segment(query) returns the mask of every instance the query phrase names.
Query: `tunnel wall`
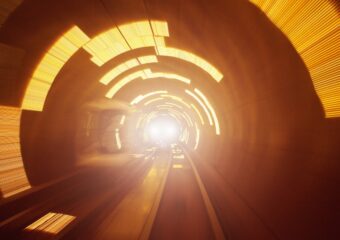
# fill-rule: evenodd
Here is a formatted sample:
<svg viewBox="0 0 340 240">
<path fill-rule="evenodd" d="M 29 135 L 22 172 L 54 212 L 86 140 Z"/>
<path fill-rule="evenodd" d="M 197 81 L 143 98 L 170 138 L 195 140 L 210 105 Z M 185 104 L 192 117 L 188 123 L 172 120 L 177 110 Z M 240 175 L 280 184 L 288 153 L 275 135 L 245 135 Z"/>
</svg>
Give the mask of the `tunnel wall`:
<svg viewBox="0 0 340 240">
<path fill-rule="evenodd" d="M 338 148 L 340 129 L 339 119 L 325 119 L 323 110 L 305 65 L 290 42 L 270 21 L 259 9 L 243 1 L 215 1 L 213 5 L 205 1 L 181 1 L 182 20 L 189 22 L 180 32 L 183 36 L 183 46 L 202 51 L 202 56 L 210 56 L 225 75 L 224 82 L 208 91 L 209 96 L 214 96 L 214 90 L 221 90 L 214 97 L 223 99 L 215 101 L 218 110 L 225 122 L 219 140 L 203 140 L 198 155 L 194 155 L 202 177 L 216 209 L 224 230 L 233 239 L 335 239 L 338 233 L 339 220 L 337 204 L 339 200 L 339 165 L 340 153 Z M 67 86 L 66 82 L 78 75 L 70 75 L 69 72 L 58 81 L 61 85 L 54 85 L 47 104 L 46 113 L 24 112 L 22 116 L 22 143 L 24 160 L 29 177 L 34 184 L 39 184 L 73 170 L 74 154 L 73 141 L 76 103 L 65 108 L 57 99 L 63 99 L 65 104 L 72 103 L 72 97 L 84 79 L 79 79 L 74 87 Z M 29 75 L 42 54 L 56 36 L 74 21 L 78 20 L 93 33 L 111 26 L 111 22 L 101 15 L 101 19 L 91 22 L 99 16 L 90 3 L 79 12 L 76 2 L 67 6 L 61 4 L 47 15 L 49 7 L 41 1 L 26 1 L 23 7 L 15 13 L 12 20 L 1 34 L 1 40 L 27 50 L 24 69 L 18 83 L 18 90 L 13 90 L 13 84 L 6 85 L 11 93 L 1 94 L 1 103 L 19 106 L 21 96 Z M 177 13 L 171 6 L 180 3 L 171 1 L 150 1 L 149 11 L 170 7 L 165 11 L 152 15 L 158 17 L 162 13 L 175 23 L 174 19 Z M 114 8 L 113 12 L 124 20 L 130 20 L 131 16 L 125 13 L 131 10 L 138 11 L 129 0 L 124 9 Z M 73 12 L 76 16 L 61 20 L 58 11 L 71 16 Z M 90 20 L 80 21 L 87 12 Z M 42 22 L 43 16 L 49 24 L 49 28 Z M 28 20 L 34 14 L 41 17 Z M 197 34 L 201 35 L 200 41 L 195 41 Z M 98 24 L 98 28 L 87 27 Z M 196 25 L 194 20 L 202 21 Z M 87 69 L 87 64 L 80 67 Z"/>
<path fill-rule="evenodd" d="M 225 114 L 226 124 L 222 134 L 223 141 L 218 158 L 202 158 L 202 153 L 197 154 L 199 169 L 224 229 L 231 239 L 336 239 L 339 234 L 339 210 L 336 206 L 340 196 L 337 187 L 339 183 L 340 151 L 338 147 L 340 128 L 340 119 L 325 119 L 322 106 L 315 91 L 309 74 L 302 60 L 286 37 L 257 9 L 249 7 L 240 18 L 242 32 L 232 29 L 225 29 L 225 33 L 236 43 L 233 50 L 242 60 L 229 69 L 230 78 L 225 87 L 231 93 L 220 103 L 225 105 Z M 216 149 L 203 149 L 205 156 L 215 153 Z M 235 20 L 224 16 L 224 22 L 231 22 Z M 211 8 L 206 7 L 207 15 L 212 16 Z M 223 17 L 215 14 L 216 18 Z"/>
</svg>

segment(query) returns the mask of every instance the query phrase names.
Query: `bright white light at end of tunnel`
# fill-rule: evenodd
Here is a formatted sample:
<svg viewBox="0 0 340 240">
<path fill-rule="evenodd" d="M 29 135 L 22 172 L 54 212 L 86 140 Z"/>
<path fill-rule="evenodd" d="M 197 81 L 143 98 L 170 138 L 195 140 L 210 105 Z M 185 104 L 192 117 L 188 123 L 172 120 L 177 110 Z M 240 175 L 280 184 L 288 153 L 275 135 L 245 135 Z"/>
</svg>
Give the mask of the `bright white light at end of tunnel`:
<svg viewBox="0 0 340 240">
<path fill-rule="evenodd" d="M 150 140 L 151 141 L 155 144 L 160 145 L 169 145 L 169 144 L 177 142 L 178 139 L 180 134 L 180 128 L 176 120 L 169 116 L 162 116 L 152 119 L 146 127 L 147 134 Z"/>
</svg>

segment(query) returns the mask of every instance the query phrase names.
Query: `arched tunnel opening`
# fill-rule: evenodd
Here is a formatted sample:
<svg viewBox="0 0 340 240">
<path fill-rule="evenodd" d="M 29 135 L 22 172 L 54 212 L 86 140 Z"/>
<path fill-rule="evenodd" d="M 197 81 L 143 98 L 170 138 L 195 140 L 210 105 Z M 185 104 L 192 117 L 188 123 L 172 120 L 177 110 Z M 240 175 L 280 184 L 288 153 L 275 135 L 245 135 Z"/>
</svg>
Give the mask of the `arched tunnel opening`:
<svg viewBox="0 0 340 240">
<path fill-rule="evenodd" d="M 340 238 L 340 147 L 340 59 L 339 2 L 335 0 L 264 0 L 213 0 L 62 0 L 56 1 L 34 0 L 0 0 L 0 239 L 193 239 L 245 239 L 334 240 Z"/>
</svg>

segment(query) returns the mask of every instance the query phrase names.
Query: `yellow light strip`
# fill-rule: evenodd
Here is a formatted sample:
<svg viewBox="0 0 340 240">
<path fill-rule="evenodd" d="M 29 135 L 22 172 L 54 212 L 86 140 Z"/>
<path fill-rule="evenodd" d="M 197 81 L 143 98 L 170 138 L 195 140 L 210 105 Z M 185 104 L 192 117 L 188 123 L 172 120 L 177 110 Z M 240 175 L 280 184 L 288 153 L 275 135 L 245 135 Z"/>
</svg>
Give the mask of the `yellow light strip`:
<svg viewBox="0 0 340 240">
<path fill-rule="evenodd" d="M 173 168 L 176 169 L 182 169 L 183 168 L 183 164 L 173 164 Z"/>
<path fill-rule="evenodd" d="M 202 125 L 204 125 L 204 121 L 202 116 L 201 114 L 194 104 L 190 104 L 190 105 L 183 101 L 181 97 L 180 99 L 179 97 L 167 94 L 168 95 L 161 95 L 166 98 L 167 97 L 180 103 L 187 107 L 189 109 L 194 109 L 194 111 L 198 116 L 198 117 L 200 120 Z M 171 104 L 176 105 L 173 103 L 168 103 Z"/>
<path fill-rule="evenodd" d="M 178 108 L 182 110 L 183 110 L 183 107 L 177 104 L 170 102 L 165 102 L 164 104 L 168 105 L 169 106 L 173 106 Z"/>
<path fill-rule="evenodd" d="M 198 115 L 202 125 L 204 125 L 204 121 L 202 116 L 200 112 L 194 104 L 190 104 L 191 106 L 197 114 Z"/>
<path fill-rule="evenodd" d="M 144 69 L 132 73 L 128 75 L 120 80 L 109 90 L 105 96 L 108 98 L 113 98 L 115 94 L 119 91 L 127 84 L 134 80 L 136 80 L 139 78 L 145 80 L 149 78 L 159 77 L 162 78 L 170 78 L 175 80 L 184 81 L 185 78 L 183 78 L 181 76 L 173 74 L 163 73 L 154 73 L 149 69 Z M 184 82 L 188 84 L 189 84 L 190 80 L 188 80 L 189 82 Z M 175 78 L 176 76 L 181 77 L 181 78 Z"/>
<path fill-rule="evenodd" d="M 154 55 L 146 55 L 148 56 L 144 56 L 138 57 L 139 62 L 142 64 L 157 63 L 158 61 L 157 57 Z"/>
<path fill-rule="evenodd" d="M 156 107 L 158 108 L 156 109 L 162 110 L 166 110 L 168 114 L 172 113 L 173 114 L 176 116 L 178 116 L 184 119 L 188 127 L 193 127 L 193 123 L 191 119 L 185 111 L 178 111 L 182 109 L 177 110 L 177 108 L 172 108 L 175 106 L 171 105 L 160 105 Z"/>
<path fill-rule="evenodd" d="M 177 117 L 178 116 L 173 113 L 169 112 L 169 114 L 168 112 L 169 116 L 173 117 L 177 122 L 180 126 L 181 124 L 181 123 L 180 119 Z"/>
<path fill-rule="evenodd" d="M 55 42 L 51 48 L 47 51 L 35 70 L 27 88 L 25 94 L 22 105 L 22 109 L 38 111 L 42 111 L 44 106 L 45 100 L 52 84 L 55 78 L 64 65 L 73 55 L 73 54 L 87 42 L 90 40 L 77 26 L 74 26 L 64 34 Z"/>
<path fill-rule="evenodd" d="M 119 149 L 123 148 L 122 147 L 122 146 L 119 133 L 119 129 L 115 129 L 115 134 L 117 147 Z"/>
<path fill-rule="evenodd" d="M 139 66 L 139 62 L 135 59 L 131 59 L 117 66 L 104 75 L 99 81 L 104 84 L 107 85 L 118 76 L 124 72 L 134 67 Z"/>
<path fill-rule="evenodd" d="M 184 116 L 188 119 L 189 123 L 189 126 L 191 127 L 195 126 L 193 124 L 193 122 L 191 118 L 186 112 L 187 111 L 184 111 L 182 112 Z"/>
<path fill-rule="evenodd" d="M 168 94 L 162 94 L 164 95 L 160 95 L 162 96 L 160 97 L 169 98 L 176 100 L 180 102 L 183 101 L 182 98 L 179 97 L 174 95 Z"/>
<path fill-rule="evenodd" d="M 119 81 L 109 90 L 105 96 L 108 98 L 112 98 L 117 92 L 127 84 L 134 80 L 135 80 L 138 78 L 143 78 L 143 75 L 145 78 L 145 75 L 143 71 L 138 71 L 133 73 L 132 73 L 127 76 L 123 78 Z"/>
<path fill-rule="evenodd" d="M 136 125 L 136 129 L 139 129 L 142 121 L 145 119 L 146 115 L 147 114 L 143 114 L 140 118 L 138 118 Z"/>
<path fill-rule="evenodd" d="M 204 102 L 207 106 L 211 113 L 213 118 L 215 127 L 216 135 L 220 135 L 220 128 L 218 119 L 216 113 L 214 109 L 204 94 L 196 88 L 193 90 L 202 98 Z"/>
<path fill-rule="evenodd" d="M 182 132 L 181 130 L 181 136 L 180 134 L 179 140 L 182 142 L 184 142 L 185 134 L 185 129 L 186 131 L 185 127 Z"/>
<path fill-rule="evenodd" d="M 168 91 L 164 91 L 160 90 L 162 91 L 156 91 L 148 93 L 144 95 L 140 95 L 133 99 L 130 103 L 132 105 L 138 104 L 140 102 L 151 96 L 161 94 L 166 94 L 167 92 Z"/>
<path fill-rule="evenodd" d="M 99 66 L 101 66 L 108 61 L 125 52 L 135 49 L 146 47 L 154 47 L 157 53 L 162 56 L 173 57 L 178 58 L 196 65 L 197 66 L 208 73 L 218 82 L 222 80 L 223 76 L 213 65 L 193 53 L 175 48 L 166 47 L 165 41 L 164 37 L 169 37 L 168 22 L 151 20 L 153 21 L 140 21 L 121 25 L 98 35 L 85 45 L 84 49 L 92 55 L 92 61 Z M 156 61 L 155 56 L 149 58 L 145 58 L 140 60 L 141 63 L 148 63 Z"/>
<path fill-rule="evenodd" d="M 186 130 L 186 134 L 185 143 L 188 144 L 190 136 L 190 134 L 187 128 Z"/>
<path fill-rule="evenodd" d="M 164 98 L 160 97 L 159 98 L 155 98 L 148 101 L 144 103 L 144 106 L 147 106 L 154 102 L 161 100 L 164 100 Z"/>
<path fill-rule="evenodd" d="M 153 63 L 158 62 L 157 59 L 158 58 L 154 55 L 145 55 L 147 56 L 143 56 L 136 58 L 138 59 L 131 59 L 126 61 L 121 64 L 120 64 L 105 74 L 99 81 L 105 85 L 107 85 L 111 82 L 121 74 L 137 66 L 139 66 L 142 64 Z"/>
<path fill-rule="evenodd" d="M 19 108 L 0 106 L 0 190 L 4 198 L 6 198 L 31 188 L 27 178 L 25 170 L 22 159 L 20 145 L 20 125 L 21 111 Z"/>
<path fill-rule="evenodd" d="M 167 110 L 167 111 L 172 113 L 184 119 L 188 127 L 192 127 L 193 125 L 193 124 L 190 117 L 186 116 L 184 111 L 180 111 L 176 109 L 167 107 L 167 108 L 164 109 Z"/>
<path fill-rule="evenodd" d="M 143 98 L 143 95 L 140 95 L 136 97 L 130 102 L 130 105 L 134 105 L 138 103 L 142 100 L 143 100 L 144 96 Z"/>
<path fill-rule="evenodd" d="M 305 0 L 297 1 L 291 0 L 285 1 L 267 0 L 269 1 L 251 0 L 256 5 L 257 5 L 271 20 L 290 40 L 304 61 L 310 73 L 316 91 L 323 105 L 325 112 L 326 118 L 340 117 L 340 76 L 339 72 L 340 58 L 340 33 L 339 29 L 340 23 L 339 13 L 336 0 L 327 1 L 323 0 Z"/>
<path fill-rule="evenodd" d="M 195 124 L 196 132 L 196 139 L 194 149 L 195 151 L 198 147 L 198 146 L 200 138 L 200 131 L 197 125 L 198 124 Z"/>
<path fill-rule="evenodd" d="M 23 230 L 28 231 L 34 231 L 45 232 L 53 234 L 57 234 L 61 231 L 75 219 L 75 216 L 68 215 L 66 214 L 56 213 L 50 212 L 28 226 Z"/>
<path fill-rule="evenodd" d="M 159 98 L 154 100 L 149 101 L 150 103 L 155 102 L 159 100 L 164 100 L 164 98 L 165 98 L 169 98 L 178 102 L 182 104 L 188 108 L 189 109 L 193 108 L 194 110 L 197 114 L 203 126 L 204 124 L 204 122 L 202 116 L 198 110 L 195 106 L 196 105 L 192 104 L 190 105 L 183 101 L 183 99 L 174 95 L 168 94 L 163 94 L 161 95 L 163 98 Z M 182 107 L 178 105 L 173 103 L 167 102 L 164 103 L 167 104 L 179 107 L 180 108 Z M 192 121 L 190 117 L 191 123 Z"/>
<path fill-rule="evenodd" d="M 159 90 L 161 91 L 156 91 L 148 93 L 142 96 L 144 96 L 144 99 L 154 95 L 161 94 L 167 94 L 168 92 L 164 90 Z"/>
<path fill-rule="evenodd" d="M 169 99 L 174 100 L 182 104 L 188 108 L 190 109 L 191 107 L 190 105 L 186 103 L 183 99 L 177 96 L 169 94 L 163 94 L 165 95 L 160 95 L 165 98 L 171 98 Z"/>
<path fill-rule="evenodd" d="M 126 117 L 124 114 L 121 118 L 120 123 L 120 125 L 124 125 Z"/>
<path fill-rule="evenodd" d="M 168 24 L 163 21 L 140 21 L 119 26 L 109 30 L 91 39 L 76 26 L 74 26 L 60 37 L 45 54 L 35 70 L 28 84 L 22 104 L 22 108 L 27 110 L 42 111 L 47 95 L 54 80 L 66 62 L 82 47 L 92 56 L 91 59 L 94 63 L 100 66 L 122 53 L 141 47 L 155 47 L 157 53 L 160 55 L 177 57 L 195 64 L 210 74 L 215 80 L 220 81 L 223 76 L 209 63 L 203 59 L 191 53 L 179 49 L 166 47 L 164 37 L 169 37 Z M 100 80 L 103 84 L 107 84 L 120 74 L 126 70 L 126 66 L 121 66 L 116 71 L 112 70 Z M 152 55 L 139 58 L 140 63 L 148 63 L 153 62 L 158 58 Z M 161 77 L 174 78 L 189 84 L 188 79 L 174 75 L 170 76 L 166 74 Z M 134 60 L 130 62 L 125 62 L 129 67 L 129 64 L 135 65 Z M 162 53 L 158 50 L 162 48 Z"/>
<path fill-rule="evenodd" d="M 180 141 L 185 142 L 187 134 L 187 129 L 185 126 L 184 128 L 181 135 Z"/>
<path fill-rule="evenodd" d="M 173 79 L 178 80 L 187 84 L 190 84 L 191 82 L 191 80 L 182 76 L 175 74 L 168 73 L 162 72 L 158 72 L 154 73 L 150 71 L 149 69 L 145 71 L 145 73 L 147 77 L 145 79 L 162 78 Z"/>
<path fill-rule="evenodd" d="M 190 52 L 183 50 L 175 48 L 167 47 L 161 47 L 159 48 L 158 48 L 160 57 L 161 56 L 174 57 L 191 63 L 197 66 L 207 72 L 214 79 L 218 82 L 222 81 L 223 76 L 214 66 L 202 58 Z"/>
<path fill-rule="evenodd" d="M 184 154 L 179 154 L 181 155 L 175 155 L 174 154 L 173 159 L 184 159 L 185 158 Z M 176 153 L 175 150 L 174 152 Z"/>
<path fill-rule="evenodd" d="M 209 121 L 209 123 L 212 127 L 213 125 L 213 123 L 212 118 L 207 108 L 203 102 L 192 92 L 188 90 L 185 90 L 185 92 L 196 100 L 203 109 L 206 114 L 207 117 Z"/>
<path fill-rule="evenodd" d="M 166 109 L 170 109 L 174 107 L 170 105 L 169 105 L 165 103 L 163 104 L 157 105 L 158 108 Z"/>
<path fill-rule="evenodd" d="M 152 47 L 165 46 L 164 38 L 169 36 L 167 23 L 160 21 L 139 21 L 118 26 L 98 35 L 85 45 L 84 49 L 92 55 L 92 61 L 99 66 L 101 66 L 108 61 L 125 52 L 135 49 L 145 47 Z"/>
</svg>

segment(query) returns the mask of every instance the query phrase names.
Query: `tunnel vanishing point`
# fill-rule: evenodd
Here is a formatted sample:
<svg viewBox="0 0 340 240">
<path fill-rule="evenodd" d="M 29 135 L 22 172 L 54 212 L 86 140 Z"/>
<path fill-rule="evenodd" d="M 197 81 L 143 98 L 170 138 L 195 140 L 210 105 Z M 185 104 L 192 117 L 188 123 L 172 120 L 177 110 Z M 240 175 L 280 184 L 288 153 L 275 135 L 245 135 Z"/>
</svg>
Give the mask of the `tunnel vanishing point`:
<svg viewBox="0 0 340 240">
<path fill-rule="evenodd" d="M 50 0 L 0 0 L 0 240 L 29 239 L 102 240 L 336 240 L 340 238 L 340 3 L 336 0 Z"/>
</svg>

